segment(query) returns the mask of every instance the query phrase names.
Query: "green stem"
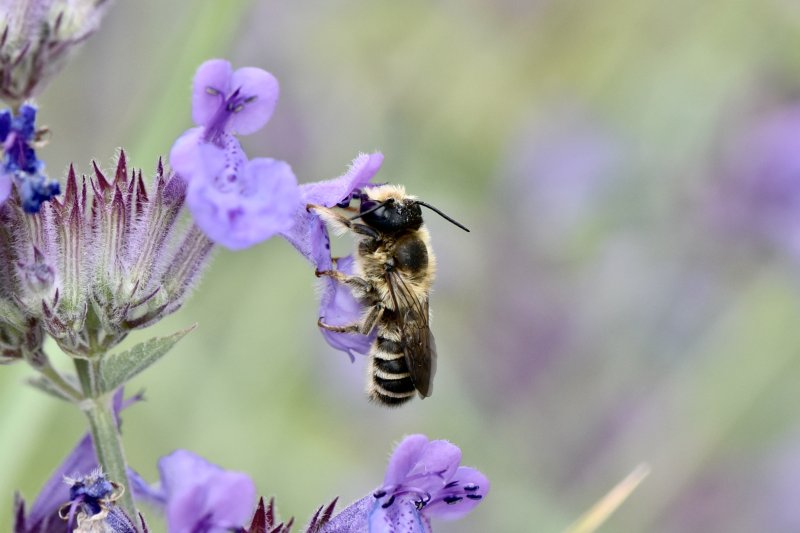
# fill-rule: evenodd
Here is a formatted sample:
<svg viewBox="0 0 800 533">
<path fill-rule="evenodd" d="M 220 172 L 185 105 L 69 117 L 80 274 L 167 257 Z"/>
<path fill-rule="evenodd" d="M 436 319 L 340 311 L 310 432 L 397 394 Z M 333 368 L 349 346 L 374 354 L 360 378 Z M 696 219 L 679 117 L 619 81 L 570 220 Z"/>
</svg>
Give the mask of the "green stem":
<svg viewBox="0 0 800 533">
<path fill-rule="evenodd" d="M 111 394 L 98 395 L 96 384 L 98 380 L 98 364 L 93 360 L 75 359 L 76 369 L 87 399 L 81 403 L 82 409 L 88 418 L 95 451 L 100 465 L 110 480 L 124 486 L 124 493 L 121 499 L 117 502 L 135 523 L 138 517 L 126 471 L 126 464 L 121 436 L 112 405 L 113 399 Z"/>
</svg>

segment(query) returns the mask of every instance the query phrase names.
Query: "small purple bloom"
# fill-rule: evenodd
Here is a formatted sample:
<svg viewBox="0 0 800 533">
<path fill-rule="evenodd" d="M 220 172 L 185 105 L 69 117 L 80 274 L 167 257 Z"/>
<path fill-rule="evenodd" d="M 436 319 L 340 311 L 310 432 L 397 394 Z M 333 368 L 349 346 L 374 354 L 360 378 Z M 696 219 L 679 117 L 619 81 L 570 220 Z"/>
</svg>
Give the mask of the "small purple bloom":
<svg viewBox="0 0 800 533">
<path fill-rule="evenodd" d="M 258 68 L 246 67 L 233 71 L 230 62 L 220 59 L 205 61 L 197 70 L 193 82 L 192 109 L 192 117 L 195 123 L 206 128 L 206 139 L 214 138 L 217 133 L 224 132 L 245 135 L 253 133 L 263 127 L 272 115 L 279 95 L 279 86 L 277 80 L 270 73 Z"/>
<path fill-rule="evenodd" d="M 188 182 L 187 204 L 196 223 L 210 239 L 230 249 L 236 250 L 245 248 L 269 238 L 291 226 L 296 205 L 301 199 L 295 176 L 286 162 L 265 158 L 258 158 L 248 161 L 237 140 L 231 136 L 226 136 L 226 148 L 222 150 L 211 144 L 202 145 L 199 153 L 207 171 Z"/>
<path fill-rule="evenodd" d="M 437 517 L 446 520 L 453 520 L 461 518 L 471 511 L 488 493 L 490 486 L 488 479 L 476 469 L 460 466 L 461 452 L 458 447 L 444 440 L 431 441 L 423 435 L 413 435 L 406 438 L 398 445 L 389 462 L 383 486 L 370 495 L 356 502 L 333 518 L 322 530 L 326 533 L 342 533 L 352 531 L 367 531 L 371 533 L 427 533 L 431 531 L 430 518 Z"/>
<path fill-rule="evenodd" d="M 295 208 L 301 198 L 295 177 L 288 163 L 266 158 L 248 159 L 233 133 L 246 134 L 255 132 L 269 120 L 278 98 L 278 83 L 272 75 L 260 69 L 248 67 L 233 71 L 228 61 L 216 59 L 205 62 L 195 74 L 192 102 L 194 120 L 200 127 L 190 129 L 175 142 L 170 154 L 170 164 L 178 175 L 188 182 L 187 204 L 198 227 L 213 241 L 233 250 L 243 249 L 288 229 L 292 225 Z"/>
<path fill-rule="evenodd" d="M 353 192 L 368 185 L 382 165 L 383 155 L 377 152 L 372 154 L 361 154 L 354 160 L 346 173 L 334 179 L 300 185 L 301 200 L 296 210 L 292 227 L 281 234 L 318 270 L 331 270 L 334 266 L 331 256 L 329 236 L 325 225 L 317 215 L 306 210 L 306 205 L 310 204 L 333 207 L 349 201 Z M 326 323 L 333 325 L 341 325 L 353 323 L 359 320 L 363 310 L 347 288 L 329 278 L 321 281 L 319 316 L 324 318 Z M 335 349 L 347 352 L 352 359 L 354 353 L 368 353 L 372 338 L 367 336 L 356 334 L 335 333 L 322 329 L 323 337 Z M 336 267 L 349 275 L 356 272 L 352 256 L 338 259 Z"/>
<path fill-rule="evenodd" d="M 3 150 L 3 159 L 0 168 L 0 202 L 4 202 L 10 193 L 12 181 L 17 184 L 23 208 L 28 213 L 38 213 L 42 203 L 51 199 L 60 193 L 59 183 L 46 177 L 44 173 L 44 163 L 37 158 L 33 145 L 36 140 L 37 133 L 35 125 L 37 108 L 29 104 L 24 104 L 15 117 L 9 110 L 0 111 L 0 140 Z"/>
<path fill-rule="evenodd" d="M 256 488 L 251 479 L 244 473 L 227 471 L 186 450 L 178 450 L 160 460 L 158 465 L 164 499 L 166 503 L 166 518 L 170 533 L 225 533 L 232 529 L 243 527 L 252 515 L 256 500 Z"/>
</svg>

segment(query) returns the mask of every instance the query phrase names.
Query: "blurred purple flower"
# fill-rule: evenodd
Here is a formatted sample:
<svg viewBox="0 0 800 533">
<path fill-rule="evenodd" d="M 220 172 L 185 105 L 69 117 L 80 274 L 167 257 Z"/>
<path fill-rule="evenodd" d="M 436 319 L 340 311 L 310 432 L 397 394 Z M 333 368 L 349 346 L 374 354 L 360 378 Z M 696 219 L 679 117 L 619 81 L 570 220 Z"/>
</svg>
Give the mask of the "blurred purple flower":
<svg viewBox="0 0 800 533">
<path fill-rule="evenodd" d="M 800 102 L 795 102 L 759 116 L 749 126 L 740 129 L 725 147 L 721 171 L 723 179 L 713 199 L 713 211 L 719 223 L 736 239 L 740 241 L 743 235 L 764 241 L 796 258 L 800 258 Z"/>
<path fill-rule="evenodd" d="M 160 459 L 158 465 L 161 481 L 161 488 L 155 491 L 164 503 L 167 522 L 170 533 L 225 533 L 233 529 L 243 527 L 252 515 L 256 500 L 256 491 L 254 483 L 245 473 L 227 471 L 186 450 L 178 450 Z"/>
<path fill-rule="evenodd" d="M 593 212 L 620 174 L 622 147 L 617 137 L 580 104 L 561 104 L 529 125 L 511 143 L 503 175 L 507 178 L 504 183 L 503 200 L 511 202 L 519 214 L 527 218 L 521 221 L 533 230 L 538 240 L 564 247 L 563 240 L 570 237 Z"/>
<path fill-rule="evenodd" d="M 412 435 L 405 438 L 395 450 L 389 462 L 383 486 L 370 495 L 356 502 L 335 516 L 321 531 L 328 533 L 340 533 L 362 531 L 373 533 L 427 533 L 431 531 L 430 518 L 435 517 L 447 520 L 459 519 L 469 513 L 488 493 L 490 486 L 488 479 L 476 469 L 460 466 L 461 452 L 458 447 L 444 440 L 429 441 L 424 435 Z"/>
<path fill-rule="evenodd" d="M 24 104 L 15 116 L 8 110 L 0 111 L 0 144 L 3 149 L 3 158 L 0 170 L 0 203 L 4 202 L 10 194 L 12 183 L 16 183 L 22 206 L 27 213 L 37 213 L 42 203 L 51 199 L 60 193 L 60 187 L 57 181 L 49 179 L 44 173 L 44 163 L 37 158 L 33 145 L 38 135 L 35 124 L 37 108 L 29 104 Z"/>
<path fill-rule="evenodd" d="M 327 207 L 333 207 L 349 200 L 353 191 L 366 186 L 379 170 L 383 161 L 383 155 L 377 152 L 372 154 L 361 154 L 354 160 L 346 173 L 334 179 L 300 185 L 301 200 L 296 209 L 292 227 L 281 234 L 318 270 L 330 270 L 334 268 L 330 250 L 330 242 L 326 226 L 317 215 L 306 210 L 306 204 L 321 205 Z M 356 322 L 360 319 L 363 309 L 353 296 L 348 288 L 330 278 L 321 279 L 319 316 L 327 323 L 333 325 L 344 325 Z M 323 338 L 334 348 L 346 352 L 353 359 L 353 353 L 367 354 L 373 337 L 357 334 L 335 333 L 322 329 Z M 352 255 L 337 259 L 336 268 L 348 274 L 355 273 Z"/>
<path fill-rule="evenodd" d="M 233 71 L 228 61 L 217 59 L 204 62 L 195 74 L 192 100 L 193 118 L 200 127 L 188 130 L 174 144 L 170 154 L 170 163 L 176 173 L 188 182 L 187 205 L 198 227 L 213 241 L 233 250 L 244 249 L 290 228 L 300 196 L 295 177 L 288 163 L 266 158 L 248 159 L 233 133 L 248 134 L 257 131 L 269 120 L 278 98 L 278 83 L 272 75 L 260 69 L 249 67 Z"/>
</svg>

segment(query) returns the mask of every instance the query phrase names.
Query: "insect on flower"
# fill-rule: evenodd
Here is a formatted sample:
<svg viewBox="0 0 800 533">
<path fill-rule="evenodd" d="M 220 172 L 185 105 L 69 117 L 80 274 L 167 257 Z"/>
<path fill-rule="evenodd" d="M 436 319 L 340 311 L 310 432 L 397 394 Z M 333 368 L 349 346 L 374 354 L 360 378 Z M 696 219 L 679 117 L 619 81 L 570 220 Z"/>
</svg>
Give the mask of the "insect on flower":
<svg viewBox="0 0 800 533">
<path fill-rule="evenodd" d="M 371 399 L 385 406 L 397 406 L 411 399 L 416 391 L 424 398 L 431 395 L 437 355 L 434 339 L 429 326 L 429 295 L 434 278 L 436 263 L 431 247 L 429 233 L 423 225 L 421 205 L 431 209 L 465 231 L 469 230 L 434 207 L 407 194 L 402 186 L 382 185 L 357 191 L 351 196 L 360 198 L 359 214 L 349 218 L 330 208 L 308 204 L 307 209 L 316 213 L 338 233 L 352 232 L 358 240 L 355 275 L 348 275 L 338 270 L 316 271 L 317 276 L 328 276 L 348 286 L 367 311 L 357 323 L 336 327 L 319 320 L 320 327 L 333 332 L 369 334 L 374 329 L 378 333 L 371 347 L 368 392 Z"/>
</svg>

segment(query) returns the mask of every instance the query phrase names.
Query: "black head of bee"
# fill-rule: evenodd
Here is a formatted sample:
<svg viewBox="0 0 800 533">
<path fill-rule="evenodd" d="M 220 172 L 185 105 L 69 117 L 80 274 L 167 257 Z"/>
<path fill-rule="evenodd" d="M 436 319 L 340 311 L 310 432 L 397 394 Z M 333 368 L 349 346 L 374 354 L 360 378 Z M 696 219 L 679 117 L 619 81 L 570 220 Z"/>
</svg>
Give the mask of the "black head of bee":
<svg viewBox="0 0 800 533">
<path fill-rule="evenodd" d="M 419 229 L 423 222 L 420 206 L 417 201 L 408 199 L 400 201 L 391 198 L 383 202 L 379 202 L 372 200 L 364 200 L 361 204 L 359 217 L 369 226 L 383 233 L 392 234 L 402 231 Z"/>
</svg>

